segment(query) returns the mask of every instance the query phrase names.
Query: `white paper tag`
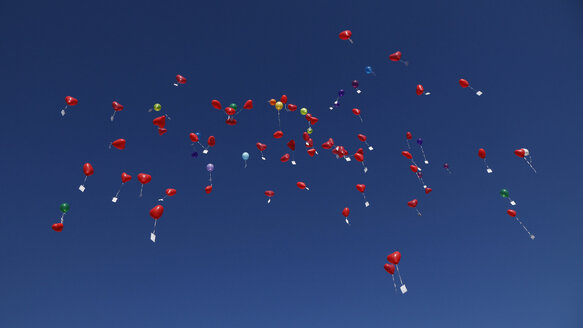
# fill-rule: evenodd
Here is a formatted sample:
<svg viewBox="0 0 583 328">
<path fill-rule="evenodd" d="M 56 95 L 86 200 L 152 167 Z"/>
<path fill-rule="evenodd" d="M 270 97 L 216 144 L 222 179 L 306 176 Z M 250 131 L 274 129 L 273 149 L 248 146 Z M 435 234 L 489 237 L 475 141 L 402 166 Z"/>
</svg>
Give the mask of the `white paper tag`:
<svg viewBox="0 0 583 328">
<path fill-rule="evenodd" d="M 65 109 L 61 110 L 61 115 L 64 116 L 65 114 L 65 110 L 63 110 Z"/>
<path fill-rule="evenodd" d="M 357 90 L 357 92 L 359 95 L 362 91 L 361 90 Z"/>
<path fill-rule="evenodd" d="M 407 289 L 405 285 L 403 284 L 400 288 L 400 289 L 403 295 L 404 294 L 407 292 Z"/>
<path fill-rule="evenodd" d="M 203 154 L 207 154 L 208 152 L 208 151 L 206 148 L 204 151 L 203 149 Z"/>
<path fill-rule="evenodd" d="M 269 198 L 267 202 L 269 204 L 271 202 L 271 198 Z"/>
<path fill-rule="evenodd" d="M 431 93 L 430 92 L 426 92 L 425 95 L 426 96 L 430 95 Z"/>
<path fill-rule="evenodd" d="M 425 160 L 424 162 L 427 166 L 429 163 L 429 161 Z"/>
<path fill-rule="evenodd" d="M 366 167 L 364 167 L 364 173 L 367 173 L 368 172 L 368 168 Z"/>
<path fill-rule="evenodd" d="M 482 91 L 478 91 L 477 90 L 476 95 L 480 96 L 484 93 Z"/>
<path fill-rule="evenodd" d="M 536 238 L 534 237 L 536 236 L 532 235 L 530 236 L 531 240 L 534 240 Z"/>
<path fill-rule="evenodd" d="M 487 173 L 492 173 L 493 172 L 489 167 L 487 170 Z"/>
<path fill-rule="evenodd" d="M 262 160 L 266 160 L 266 158 L 265 157 L 261 157 Z"/>
<path fill-rule="evenodd" d="M 513 201 L 512 201 L 509 203 L 513 206 L 514 206 L 517 204 Z"/>
<path fill-rule="evenodd" d="M 291 161 L 291 163 L 292 165 L 296 165 L 296 162 L 295 161 Z"/>
<path fill-rule="evenodd" d="M 333 110 L 333 107 L 328 108 L 331 110 Z"/>
<path fill-rule="evenodd" d="M 79 188 L 80 191 L 83 192 L 85 191 L 85 189 L 84 185 L 80 185 Z"/>
<path fill-rule="evenodd" d="M 117 197 L 113 197 L 112 200 L 113 203 L 116 203 L 118 199 Z"/>
<path fill-rule="evenodd" d="M 351 158 L 349 157 L 345 157 L 345 160 L 348 162 L 352 161 L 351 160 Z"/>
<path fill-rule="evenodd" d="M 373 151 L 375 149 L 371 146 L 368 147 L 369 151 Z"/>
<path fill-rule="evenodd" d="M 156 235 L 153 233 L 152 232 L 150 238 L 152 242 L 155 242 L 156 240 Z"/>
<path fill-rule="evenodd" d="M 369 207 L 370 204 L 367 200 L 365 203 L 365 207 Z"/>
</svg>

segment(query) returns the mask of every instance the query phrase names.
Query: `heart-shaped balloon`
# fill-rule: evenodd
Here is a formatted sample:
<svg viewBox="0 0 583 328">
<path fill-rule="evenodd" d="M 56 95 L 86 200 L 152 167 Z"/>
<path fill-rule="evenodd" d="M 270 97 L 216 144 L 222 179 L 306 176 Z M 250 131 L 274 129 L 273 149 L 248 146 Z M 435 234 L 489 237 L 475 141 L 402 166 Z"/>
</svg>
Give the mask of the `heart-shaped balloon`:
<svg viewBox="0 0 583 328">
<path fill-rule="evenodd" d="M 342 211 L 342 215 L 346 217 L 348 217 L 350 213 L 350 211 L 348 207 L 344 208 Z"/>
<path fill-rule="evenodd" d="M 357 153 L 354 154 L 355 161 L 356 160 L 360 162 L 363 162 L 364 158 L 363 154 L 357 152 Z"/>
<path fill-rule="evenodd" d="M 432 190 L 432 189 L 428 187 L 426 188 L 425 189 L 425 194 L 429 194 Z"/>
<path fill-rule="evenodd" d="M 316 151 L 315 149 L 311 148 L 312 149 L 308 149 L 307 152 L 312 158 L 315 154 L 316 152 Z"/>
<path fill-rule="evenodd" d="M 280 101 L 284 104 L 286 104 L 288 100 L 288 97 L 286 95 L 282 95 L 280 99 Z"/>
<path fill-rule="evenodd" d="M 235 114 L 236 113 L 235 109 L 234 109 L 230 107 L 227 107 L 226 106 L 225 111 L 227 114 L 227 115 L 231 116 Z"/>
<path fill-rule="evenodd" d="M 518 156 L 519 157 L 524 158 L 525 154 L 525 149 L 518 149 L 514 151 L 514 154 Z"/>
<path fill-rule="evenodd" d="M 306 147 L 308 148 L 313 147 L 313 141 L 311 138 L 307 140 L 305 144 Z"/>
<path fill-rule="evenodd" d="M 116 148 L 121 150 L 125 149 L 126 144 L 126 140 L 124 139 L 118 139 L 114 141 L 113 140 L 112 145 Z"/>
<path fill-rule="evenodd" d="M 253 107 L 253 102 L 252 100 L 248 100 L 244 103 L 243 108 L 246 109 L 252 109 Z"/>
<path fill-rule="evenodd" d="M 293 111 L 297 110 L 297 105 L 292 104 L 288 104 L 287 107 L 289 110 L 293 112 Z"/>
<path fill-rule="evenodd" d="M 288 148 L 289 148 L 293 151 L 295 151 L 295 142 L 292 138 L 287 144 Z"/>
<path fill-rule="evenodd" d="M 132 176 L 124 172 L 121 175 L 122 184 L 123 183 L 125 183 L 131 180 L 132 178 Z"/>
<path fill-rule="evenodd" d="M 212 147 L 216 144 L 216 141 L 214 136 L 210 136 L 207 141 L 207 144 Z"/>
<path fill-rule="evenodd" d="M 295 184 L 299 187 L 297 188 L 304 189 L 306 188 L 306 184 L 303 182 L 298 182 Z"/>
<path fill-rule="evenodd" d="M 259 149 L 257 150 L 264 151 L 267 147 L 268 146 L 259 142 L 255 144 L 257 145 L 255 146 Z"/>
<path fill-rule="evenodd" d="M 309 113 L 305 115 L 305 119 L 308 121 L 310 121 L 312 117 L 313 116 Z"/>
<path fill-rule="evenodd" d="M 517 213 L 515 210 L 513 210 L 509 209 L 508 211 L 507 209 L 507 214 L 511 216 L 512 217 L 516 217 Z"/>
<path fill-rule="evenodd" d="M 167 196 L 173 196 L 177 193 L 176 189 L 171 188 L 167 188 L 165 192 Z"/>
<path fill-rule="evenodd" d="M 387 256 L 388 263 L 389 262 L 393 264 L 396 265 L 400 262 L 401 257 L 401 253 L 397 251 L 395 251 Z"/>
<path fill-rule="evenodd" d="M 406 132 L 406 138 L 410 140 L 411 138 L 412 140 L 412 136 L 411 132 Z"/>
<path fill-rule="evenodd" d="M 365 184 L 357 184 L 356 187 L 357 190 L 361 192 L 364 192 L 366 187 Z"/>
<path fill-rule="evenodd" d="M 353 108 L 352 111 L 354 115 L 360 115 L 360 110 L 357 108 Z"/>
<path fill-rule="evenodd" d="M 310 135 L 306 132 L 304 131 L 302 135 L 302 137 L 304 141 L 308 141 L 310 139 Z"/>
<path fill-rule="evenodd" d="M 366 136 L 362 134 L 358 134 L 357 136 L 358 138 L 361 142 L 365 142 L 367 139 L 367 137 Z"/>
<path fill-rule="evenodd" d="M 385 265 L 384 263 L 384 268 L 388 273 L 393 274 L 394 274 L 395 270 L 395 266 L 391 264 L 387 263 Z"/>
<path fill-rule="evenodd" d="M 149 212 L 151 217 L 156 220 L 160 218 L 162 216 L 164 209 L 165 208 L 161 205 L 156 205 L 155 207 L 150 210 L 150 212 Z"/>
<path fill-rule="evenodd" d="M 159 127 L 159 128 L 163 128 L 165 127 L 166 117 L 164 114 L 163 116 L 157 117 L 154 119 L 153 120 L 153 124 Z"/>
<path fill-rule="evenodd" d="M 332 147 L 332 146 L 328 141 L 322 144 L 322 148 L 327 149 L 331 149 Z"/>
<path fill-rule="evenodd" d="M 83 171 L 86 176 L 90 176 L 94 174 L 94 170 L 91 164 L 89 163 L 85 163 L 83 167 Z"/>
<path fill-rule="evenodd" d="M 407 151 L 402 151 L 402 155 L 408 159 L 412 159 L 412 155 Z"/>
<path fill-rule="evenodd" d="M 484 149 L 482 148 L 480 148 L 478 152 L 479 157 L 483 159 L 486 157 L 486 153 Z"/>
<path fill-rule="evenodd" d="M 208 195 L 209 194 L 212 192 L 212 185 L 207 186 L 205 187 L 205 191 Z"/>
<path fill-rule="evenodd" d="M 333 145 L 334 147 L 334 140 L 331 138 L 330 137 L 328 141 L 332 147 Z"/>
<path fill-rule="evenodd" d="M 150 182 L 152 178 L 149 174 L 141 173 L 138 174 L 138 179 L 142 184 L 146 184 Z"/>
<path fill-rule="evenodd" d="M 312 125 L 316 124 L 319 120 L 317 117 L 312 116 L 310 120 L 310 124 Z"/>
<path fill-rule="evenodd" d="M 274 196 L 274 191 L 270 190 L 267 190 L 264 192 L 266 196 L 270 197 Z"/>
<path fill-rule="evenodd" d="M 416 199 L 414 199 L 412 200 L 407 203 L 409 207 L 415 208 L 417 206 L 418 202 L 418 200 Z"/>
<path fill-rule="evenodd" d="M 79 101 L 75 98 L 70 96 L 68 96 L 65 98 L 67 105 L 71 106 L 75 106 L 78 102 Z"/>
<path fill-rule="evenodd" d="M 222 108 L 222 107 L 221 103 L 217 100 L 212 100 L 211 104 L 212 104 L 213 107 L 219 110 L 223 109 Z"/>
<path fill-rule="evenodd" d="M 290 155 L 286 153 L 286 154 L 281 157 L 280 160 L 282 162 L 286 162 L 290 159 Z"/>
<path fill-rule="evenodd" d="M 363 148 L 359 148 L 357 151 L 357 153 L 359 153 L 363 155 L 364 155 L 364 153 Z"/>
<path fill-rule="evenodd" d="M 234 126 L 237 124 L 237 120 L 233 118 L 228 118 L 225 122 L 227 125 Z"/>
<path fill-rule="evenodd" d="M 167 131 L 167 129 L 165 128 L 158 128 L 158 131 L 159 135 L 162 135 L 166 133 Z"/>
<path fill-rule="evenodd" d="M 418 167 L 414 165 L 410 165 L 410 168 L 413 172 L 417 172 L 418 171 Z"/>
<path fill-rule="evenodd" d="M 123 110 L 124 106 L 116 101 L 113 101 L 112 104 L 112 106 L 115 111 L 119 111 Z"/>
<path fill-rule="evenodd" d="M 181 75 L 176 75 L 176 79 L 179 84 L 185 84 L 187 80 L 186 78 Z"/>
<path fill-rule="evenodd" d="M 420 84 L 418 84 L 416 88 L 416 94 L 418 95 L 422 95 L 424 93 L 424 89 L 422 85 Z"/>
<path fill-rule="evenodd" d="M 390 54 L 389 59 L 392 61 L 398 61 L 400 60 L 402 55 L 400 51 L 398 51 L 392 54 Z"/>
<path fill-rule="evenodd" d="M 459 82 L 460 86 L 463 88 L 465 88 L 469 86 L 469 82 L 468 81 L 464 79 L 460 79 Z"/>
<path fill-rule="evenodd" d="M 282 137 L 283 137 L 283 132 L 279 130 L 280 131 L 276 131 L 273 135 L 274 138 L 278 139 Z"/>
<path fill-rule="evenodd" d="M 61 232 L 63 229 L 63 224 L 61 223 L 56 223 L 52 225 L 52 229 L 57 232 Z"/>
<path fill-rule="evenodd" d="M 198 135 L 197 135 L 194 133 L 190 133 L 189 136 L 191 141 L 194 142 L 198 142 L 199 140 Z"/>
</svg>

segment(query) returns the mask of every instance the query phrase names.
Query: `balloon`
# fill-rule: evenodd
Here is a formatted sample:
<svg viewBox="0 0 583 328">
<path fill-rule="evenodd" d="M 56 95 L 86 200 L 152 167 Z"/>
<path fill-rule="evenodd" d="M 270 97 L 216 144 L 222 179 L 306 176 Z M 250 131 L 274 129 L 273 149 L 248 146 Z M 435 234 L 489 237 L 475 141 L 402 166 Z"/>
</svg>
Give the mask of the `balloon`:
<svg viewBox="0 0 583 328">
<path fill-rule="evenodd" d="M 267 145 L 263 144 L 258 142 L 257 144 L 256 142 L 256 148 L 257 146 L 258 150 L 263 151 L 267 148 Z"/>
<path fill-rule="evenodd" d="M 407 132 L 406 134 L 406 138 L 410 140 L 411 138 L 412 140 L 412 136 L 411 132 Z"/>
<path fill-rule="evenodd" d="M 209 185 L 205 187 L 205 191 L 208 195 L 209 194 L 212 192 L 212 185 Z"/>
<path fill-rule="evenodd" d="M 59 207 L 61 212 L 63 213 L 67 213 L 70 209 L 70 205 L 67 203 L 63 203 L 59 205 L 61 206 Z"/>
<path fill-rule="evenodd" d="M 167 131 L 167 129 L 165 128 L 158 128 L 158 131 L 159 135 L 162 135 L 166 133 Z"/>
<path fill-rule="evenodd" d="M 153 124 L 159 127 L 159 128 L 163 128 L 165 127 L 166 117 L 164 114 L 163 116 L 155 117 L 157 118 L 153 119 Z"/>
<path fill-rule="evenodd" d="M 342 215 L 346 217 L 348 217 L 350 213 L 350 211 L 348 207 L 344 208 L 342 211 Z"/>
<path fill-rule="evenodd" d="M 459 82 L 460 86 L 463 88 L 467 88 L 469 86 L 469 82 L 468 81 L 464 79 L 460 79 Z"/>
<path fill-rule="evenodd" d="M 526 154 L 525 149 L 518 149 L 514 151 L 514 154 L 519 157 L 524 158 Z"/>
<path fill-rule="evenodd" d="M 238 107 L 235 103 L 231 103 L 228 107 L 230 107 L 236 111 L 238 108 Z"/>
<path fill-rule="evenodd" d="M 112 106 L 115 111 L 119 111 L 123 110 L 124 106 L 117 102 L 118 101 L 113 101 L 112 104 Z"/>
<path fill-rule="evenodd" d="M 149 174 L 141 173 L 138 174 L 138 179 L 142 184 L 146 184 L 150 182 L 152 178 Z"/>
<path fill-rule="evenodd" d="M 371 66 L 366 66 L 365 68 L 365 72 L 366 74 L 370 74 L 374 71 L 373 70 Z"/>
<path fill-rule="evenodd" d="M 288 110 L 293 112 L 293 111 L 297 110 L 297 105 L 292 104 L 288 104 L 287 106 Z"/>
<path fill-rule="evenodd" d="M 314 125 L 320 120 L 317 117 L 313 116 L 312 116 L 309 121 L 310 121 L 311 126 L 312 125 Z"/>
<path fill-rule="evenodd" d="M 297 184 L 295 184 L 299 187 L 297 188 L 304 189 L 306 188 L 306 184 L 303 182 L 297 182 Z"/>
<path fill-rule="evenodd" d="M 308 149 L 307 152 L 312 158 L 314 155 L 315 155 L 316 151 L 314 148 L 310 148 L 312 149 Z"/>
<path fill-rule="evenodd" d="M 443 166 L 445 169 L 448 169 L 449 167 L 448 163 L 444 163 Z"/>
<path fill-rule="evenodd" d="M 389 59 L 392 61 L 400 61 L 402 55 L 400 51 L 398 51 L 392 54 L 390 54 Z"/>
<path fill-rule="evenodd" d="M 314 131 L 313 130 L 311 127 L 307 127 L 309 128 L 305 131 L 309 134 L 310 134 Z"/>
<path fill-rule="evenodd" d="M 287 96 L 286 95 L 282 95 L 280 99 L 280 101 L 284 104 L 286 104 L 288 100 Z"/>
<path fill-rule="evenodd" d="M 86 176 L 90 176 L 94 174 L 94 170 L 91 164 L 89 163 L 85 163 L 83 167 L 83 171 Z"/>
<path fill-rule="evenodd" d="M 242 154 L 242 159 L 246 161 L 247 160 L 248 160 L 250 155 L 248 154 L 250 153 L 244 152 Z"/>
<path fill-rule="evenodd" d="M 505 189 L 501 189 L 500 192 L 499 192 L 502 197 L 507 198 L 509 197 L 509 191 Z"/>
<path fill-rule="evenodd" d="M 426 188 L 425 189 L 425 194 L 429 194 L 432 190 L 432 189 L 428 187 Z"/>
<path fill-rule="evenodd" d="M 424 89 L 422 85 L 420 84 L 418 84 L 416 88 L 416 94 L 418 95 L 422 95 L 424 93 Z"/>
<path fill-rule="evenodd" d="M 180 75 L 176 75 L 176 79 L 179 84 L 185 84 L 187 80 L 186 79 L 186 78 Z"/>
<path fill-rule="evenodd" d="M 508 211 L 507 209 L 507 214 L 512 217 L 516 217 L 517 213 L 516 211 L 509 209 Z"/>
<path fill-rule="evenodd" d="M 252 109 L 253 107 L 253 101 L 251 100 L 247 100 L 244 104 L 243 108 L 246 109 Z"/>
<path fill-rule="evenodd" d="M 418 167 L 414 165 L 410 165 L 410 169 L 414 172 L 418 172 Z"/>
<path fill-rule="evenodd" d="M 65 100 L 67 104 L 67 105 L 72 106 L 73 106 L 77 105 L 78 101 L 76 98 L 69 96 L 68 95 L 65 99 Z"/>
<path fill-rule="evenodd" d="M 173 196 L 177 193 L 176 189 L 171 188 L 167 188 L 165 192 L 167 196 Z"/>
<path fill-rule="evenodd" d="M 287 144 L 288 147 L 293 151 L 295 151 L 295 142 L 292 138 Z"/>
<path fill-rule="evenodd" d="M 422 145 L 423 141 L 422 138 L 418 138 L 417 141 L 418 144 L 421 145 Z"/>
<path fill-rule="evenodd" d="M 199 140 L 198 135 L 194 133 L 190 133 L 189 136 L 192 142 L 198 142 Z"/>
<path fill-rule="evenodd" d="M 416 207 L 418 203 L 417 199 L 413 199 L 415 200 L 412 200 L 407 203 L 409 207 L 415 208 Z"/>
<path fill-rule="evenodd" d="M 226 106 L 225 111 L 227 114 L 227 115 L 231 116 L 235 114 L 236 112 L 237 111 L 233 108 L 231 107 L 227 107 Z"/>
<path fill-rule="evenodd" d="M 328 142 L 330 141 L 328 141 L 322 144 L 322 148 L 326 149 L 330 149 L 334 146 Z"/>
<path fill-rule="evenodd" d="M 234 126 L 237 124 L 237 120 L 231 117 L 232 118 L 227 118 L 225 122 L 227 125 Z"/>
<path fill-rule="evenodd" d="M 280 160 L 282 162 L 286 162 L 290 159 L 290 155 L 286 153 L 286 154 L 281 157 Z"/>
<path fill-rule="evenodd" d="M 264 192 L 266 196 L 270 197 L 274 196 L 274 191 L 270 190 L 267 190 Z"/>
<path fill-rule="evenodd" d="M 212 163 L 208 163 L 210 164 L 207 164 L 206 168 L 208 172 L 213 172 L 214 170 L 214 165 Z"/>
<path fill-rule="evenodd" d="M 210 136 L 207 141 L 207 144 L 212 147 L 216 144 L 216 141 L 214 136 Z"/>
<path fill-rule="evenodd" d="M 384 263 L 384 268 L 388 273 L 393 274 L 394 274 L 395 270 L 395 266 L 391 264 L 387 263 L 385 265 Z"/>
<path fill-rule="evenodd" d="M 407 151 L 402 151 L 402 155 L 408 159 L 412 159 L 412 155 Z"/>
<path fill-rule="evenodd" d="M 57 232 L 61 232 L 63 229 L 63 224 L 61 223 L 56 223 L 52 225 L 52 229 Z"/>
<path fill-rule="evenodd" d="M 118 139 L 114 141 L 113 140 L 112 145 L 116 148 L 121 150 L 125 149 L 126 144 L 126 140 L 124 139 Z"/>
<path fill-rule="evenodd" d="M 197 158 L 198 156 L 198 151 L 197 153 L 196 151 L 192 153 L 192 157 Z"/>
<path fill-rule="evenodd" d="M 358 184 L 357 183 L 356 188 L 359 192 L 364 192 L 366 187 L 365 184 Z"/>
<path fill-rule="evenodd" d="M 301 108 L 300 112 L 302 116 L 303 115 L 306 115 L 308 112 L 307 108 Z"/>
<path fill-rule="evenodd" d="M 155 111 L 160 111 L 162 108 L 161 104 L 157 103 L 153 105 L 155 106 L 153 107 Z"/>
<path fill-rule="evenodd" d="M 307 132 L 303 132 L 302 136 L 303 140 L 307 142 L 310 138 L 309 134 Z"/>
<path fill-rule="evenodd" d="M 278 109 L 278 111 L 282 109 L 283 109 L 283 103 L 279 101 L 277 103 L 276 101 L 275 107 L 277 111 Z"/>
<path fill-rule="evenodd" d="M 482 148 L 480 148 L 478 152 L 478 156 L 483 159 L 486 157 L 486 153 L 484 149 Z"/>
<path fill-rule="evenodd" d="M 397 265 L 400 261 L 401 257 L 401 253 L 397 251 L 395 251 L 387 256 L 387 261 L 395 265 Z"/>
<path fill-rule="evenodd" d="M 270 105 L 273 106 L 275 105 L 276 101 L 275 99 L 270 99 L 269 102 Z"/>
<path fill-rule="evenodd" d="M 367 139 L 367 137 L 366 136 L 362 134 L 358 134 L 357 136 L 358 138 L 361 142 L 365 142 Z"/>
<path fill-rule="evenodd" d="M 123 183 L 125 183 L 131 180 L 132 178 L 132 176 L 124 172 L 121 175 L 122 184 Z"/>
<path fill-rule="evenodd" d="M 360 83 L 356 80 L 353 80 L 352 83 L 352 87 L 356 89 L 357 87 L 358 89 L 359 84 Z"/>
<path fill-rule="evenodd" d="M 165 208 L 161 205 L 156 205 L 155 207 L 150 210 L 150 212 L 149 212 L 151 217 L 156 220 L 160 218 L 162 216 L 164 209 Z"/>
<path fill-rule="evenodd" d="M 339 38 L 342 40 L 348 40 L 351 38 L 352 32 L 350 30 L 346 30 L 339 33 Z"/>
<path fill-rule="evenodd" d="M 282 137 L 283 137 L 283 132 L 281 130 L 277 130 L 279 131 L 276 131 L 273 135 L 274 138 L 278 139 Z"/>
<path fill-rule="evenodd" d="M 212 100 L 211 103 L 213 107 L 219 110 L 223 109 L 222 108 L 222 107 L 221 103 L 217 100 Z"/>
<path fill-rule="evenodd" d="M 353 108 L 352 111 L 354 115 L 360 115 L 360 110 L 357 108 Z"/>
<path fill-rule="evenodd" d="M 357 153 L 354 154 L 355 161 L 356 160 L 360 162 L 363 162 L 364 158 L 363 154 L 357 152 Z"/>
<path fill-rule="evenodd" d="M 338 96 L 341 97 L 342 97 L 345 93 L 344 89 L 340 89 L 338 92 Z"/>
</svg>

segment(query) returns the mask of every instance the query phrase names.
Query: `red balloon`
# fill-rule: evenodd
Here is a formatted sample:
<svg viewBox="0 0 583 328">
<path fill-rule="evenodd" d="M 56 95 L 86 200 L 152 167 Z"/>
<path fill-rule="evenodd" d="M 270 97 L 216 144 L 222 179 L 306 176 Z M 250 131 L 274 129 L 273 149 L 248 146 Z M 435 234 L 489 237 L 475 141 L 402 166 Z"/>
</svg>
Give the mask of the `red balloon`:
<svg viewBox="0 0 583 328">
<path fill-rule="evenodd" d="M 514 154 L 518 156 L 519 157 L 524 158 L 525 154 L 525 150 L 523 149 L 518 149 L 514 151 Z"/>
<path fill-rule="evenodd" d="M 121 150 L 125 149 L 126 144 L 126 140 L 124 139 L 118 139 L 114 141 L 113 140 L 112 145 L 116 148 Z"/>
<path fill-rule="evenodd" d="M 391 264 L 387 263 L 385 265 L 384 263 L 384 268 L 388 273 L 393 274 L 394 274 L 395 270 L 395 266 Z"/>
<path fill-rule="evenodd" d="M 418 167 L 414 165 L 410 165 L 410 168 L 413 172 L 417 172 L 418 171 Z"/>
<path fill-rule="evenodd" d="M 312 149 L 308 149 L 307 152 L 312 158 L 314 155 L 315 155 L 316 151 L 314 148 L 310 148 Z"/>
<path fill-rule="evenodd" d="M 167 131 L 167 129 L 165 128 L 158 128 L 158 131 L 159 135 L 162 135 L 166 133 Z"/>
<path fill-rule="evenodd" d="M 303 138 L 303 140 L 307 142 L 310 138 L 309 134 L 308 133 L 304 131 L 302 136 Z"/>
<path fill-rule="evenodd" d="M 211 104 L 212 104 L 213 107 L 219 110 L 223 109 L 222 108 L 222 107 L 221 103 L 217 100 L 212 100 Z"/>
<path fill-rule="evenodd" d="M 176 79 L 179 84 L 185 84 L 187 80 L 186 78 L 181 75 L 176 75 Z"/>
<path fill-rule="evenodd" d="M 364 192 L 366 187 L 365 184 L 357 184 L 356 187 L 357 190 L 361 192 Z"/>
<path fill-rule="evenodd" d="M 432 189 L 428 187 L 426 188 L 425 189 L 425 193 L 428 194 L 432 191 Z"/>
<path fill-rule="evenodd" d="M 334 146 L 334 142 L 332 138 L 329 138 L 328 142 L 329 142 L 331 146 Z"/>
<path fill-rule="evenodd" d="M 309 121 L 310 121 L 312 117 L 313 116 L 309 113 L 305 115 L 305 119 Z"/>
<path fill-rule="evenodd" d="M 138 174 L 138 179 L 142 184 L 146 184 L 150 182 L 152 178 L 149 174 L 141 173 Z"/>
<path fill-rule="evenodd" d="M 283 132 L 281 130 L 277 130 L 279 131 L 276 131 L 273 135 L 274 138 L 278 139 L 282 137 L 283 137 Z"/>
<path fill-rule="evenodd" d="M 348 217 L 350 213 L 350 211 L 348 207 L 344 208 L 342 211 L 342 215 L 346 217 Z"/>
<path fill-rule="evenodd" d="M 120 111 L 124 109 L 124 106 L 116 101 L 113 101 L 112 104 L 113 109 L 116 111 Z"/>
<path fill-rule="evenodd" d="M 486 157 L 486 151 L 482 148 L 480 148 L 478 152 L 478 156 L 483 159 Z"/>
<path fill-rule="evenodd" d="M 257 141 L 256 146 L 259 149 L 257 150 L 264 151 L 267 147 L 267 145 L 263 144 L 259 142 L 258 143 Z"/>
<path fill-rule="evenodd" d="M 68 105 L 73 106 L 77 105 L 78 101 L 76 98 L 69 96 L 68 95 L 65 99 L 65 100 L 67 104 Z"/>
<path fill-rule="evenodd" d="M 408 159 L 412 159 L 412 155 L 407 151 L 402 151 L 402 155 Z"/>
<path fill-rule="evenodd" d="M 459 82 L 460 86 L 463 88 L 465 88 L 469 86 L 469 82 L 468 81 L 464 79 L 460 79 Z"/>
<path fill-rule="evenodd" d="M 198 135 L 197 135 L 194 133 L 190 133 L 189 136 L 192 142 L 198 142 L 199 140 Z"/>
<path fill-rule="evenodd" d="M 235 114 L 236 113 L 235 109 L 234 109 L 230 107 L 227 107 L 226 106 L 225 111 L 227 114 L 227 115 L 231 116 Z"/>
<path fill-rule="evenodd" d="M 159 127 L 159 128 L 163 128 L 165 127 L 166 117 L 164 114 L 163 116 L 157 117 L 153 120 L 153 124 Z"/>
<path fill-rule="evenodd" d="M 517 213 L 515 210 L 513 210 L 509 209 L 508 211 L 507 209 L 507 214 L 512 217 L 516 217 Z"/>
<path fill-rule="evenodd" d="M 61 232 L 63 229 L 63 224 L 61 223 L 56 223 L 52 225 L 52 229 L 57 232 Z"/>
<path fill-rule="evenodd" d="M 422 95 L 424 93 L 424 89 L 422 85 L 420 84 L 418 84 L 416 88 L 416 94 L 418 95 Z"/>
<path fill-rule="evenodd" d="M 353 108 L 352 111 L 354 115 L 360 115 L 360 110 L 357 108 Z"/>
<path fill-rule="evenodd" d="M 357 151 L 357 153 L 359 153 L 363 155 L 364 155 L 364 153 L 363 148 L 359 148 Z"/>
<path fill-rule="evenodd" d="M 304 189 L 306 188 L 306 184 L 303 182 L 297 182 L 297 184 L 295 184 L 299 187 L 297 188 Z"/>
<path fill-rule="evenodd" d="M 396 265 L 400 262 L 401 257 L 401 253 L 397 251 L 395 251 L 387 256 L 388 263 L 389 262 L 393 264 Z"/>
<path fill-rule="evenodd" d="M 280 101 L 284 104 L 286 104 L 288 100 L 287 96 L 286 95 L 282 95 L 280 99 Z"/>
<path fill-rule="evenodd" d="M 350 30 L 346 30 L 339 33 L 339 38 L 342 40 L 348 40 L 351 38 L 352 32 Z"/>
<path fill-rule="evenodd" d="M 331 149 L 333 145 L 329 143 L 331 142 L 328 141 L 322 144 L 322 148 L 327 149 Z"/>
<path fill-rule="evenodd" d="M 286 162 L 290 159 L 290 155 L 286 153 L 286 154 L 281 157 L 280 160 L 282 162 Z"/>
<path fill-rule="evenodd" d="M 295 151 L 295 142 L 292 138 L 287 144 L 288 147 L 293 151 Z"/>
<path fill-rule="evenodd" d="M 233 118 L 227 118 L 225 122 L 227 125 L 234 126 L 237 124 L 237 120 Z"/>
<path fill-rule="evenodd" d="M 162 216 L 164 209 L 165 208 L 161 205 L 156 205 L 155 207 L 150 210 L 150 212 L 149 212 L 151 217 L 156 220 L 160 218 Z"/>
<path fill-rule="evenodd" d="M 251 100 L 247 100 L 244 104 L 243 108 L 246 109 L 252 109 L 253 107 L 253 101 Z"/>
<path fill-rule="evenodd" d="M 270 190 L 267 190 L 264 192 L 266 196 L 270 197 L 274 196 L 274 191 Z"/>
<path fill-rule="evenodd" d="M 416 207 L 418 203 L 417 199 L 413 199 L 415 200 L 412 200 L 407 203 L 409 207 L 415 208 Z"/>
<path fill-rule="evenodd" d="M 412 139 L 412 135 L 411 132 L 407 132 L 406 134 L 406 138 L 408 139 Z"/>
<path fill-rule="evenodd" d="M 313 147 L 313 141 L 310 137 L 305 144 L 307 148 Z"/>
<path fill-rule="evenodd" d="M 293 112 L 293 111 L 297 110 L 297 106 L 293 104 L 288 104 L 287 107 L 289 110 Z"/>
<path fill-rule="evenodd" d="M 366 136 L 362 134 L 358 134 L 357 136 L 358 138 L 361 142 L 365 142 L 367 139 L 367 137 Z"/>
<path fill-rule="evenodd" d="M 216 141 L 214 136 L 210 136 L 207 141 L 207 144 L 212 147 L 215 145 Z"/>
<path fill-rule="evenodd" d="M 212 192 L 212 185 L 209 185 L 205 187 L 205 191 L 208 195 L 209 194 Z"/>
<path fill-rule="evenodd" d="M 392 61 L 400 61 L 402 55 L 400 51 L 398 51 L 392 54 L 390 54 L 389 59 Z"/>
<path fill-rule="evenodd" d="M 316 117 L 312 116 L 309 121 L 310 121 L 311 126 L 312 125 L 314 125 L 320 120 Z"/>
<path fill-rule="evenodd" d="M 125 183 L 131 180 L 132 178 L 132 176 L 124 172 L 121 175 L 122 184 L 123 183 Z"/>
<path fill-rule="evenodd" d="M 355 161 L 356 160 L 360 162 L 363 162 L 364 158 L 363 154 L 357 152 L 357 153 L 354 154 Z"/>
<path fill-rule="evenodd" d="M 94 170 L 91 164 L 89 163 L 85 163 L 83 167 L 83 171 L 86 176 L 90 176 L 94 174 Z"/>
<path fill-rule="evenodd" d="M 167 188 L 165 192 L 167 196 L 174 196 L 177 192 L 177 190 L 172 188 Z"/>
</svg>

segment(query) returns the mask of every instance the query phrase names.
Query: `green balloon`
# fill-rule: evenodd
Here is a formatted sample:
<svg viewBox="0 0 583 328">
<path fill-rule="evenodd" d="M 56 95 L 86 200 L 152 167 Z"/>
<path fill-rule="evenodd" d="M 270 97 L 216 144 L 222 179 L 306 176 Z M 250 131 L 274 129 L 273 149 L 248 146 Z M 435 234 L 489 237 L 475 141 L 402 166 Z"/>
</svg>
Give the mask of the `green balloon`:
<svg viewBox="0 0 583 328">
<path fill-rule="evenodd" d="M 312 129 L 310 126 L 307 130 L 307 133 L 310 134 L 314 131 Z"/>
<path fill-rule="evenodd" d="M 500 195 L 505 198 L 509 197 L 509 191 L 505 189 L 501 189 L 500 191 Z"/>
<path fill-rule="evenodd" d="M 63 213 L 67 213 L 70 209 L 70 205 L 67 203 L 62 203 L 60 206 L 60 211 Z"/>
<path fill-rule="evenodd" d="M 232 103 L 228 106 L 234 109 L 235 110 L 237 110 L 237 105 L 234 103 Z"/>
<path fill-rule="evenodd" d="M 306 115 L 308 112 L 309 111 L 305 108 L 301 108 L 300 112 L 302 116 L 303 115 Z"/>
<path fill-rule="evenodd" d="M 154 105 L 154 110 L 156 111 L 160 111 L 162 107 L 161 104 L 157 103 Z"/>
</svg>

